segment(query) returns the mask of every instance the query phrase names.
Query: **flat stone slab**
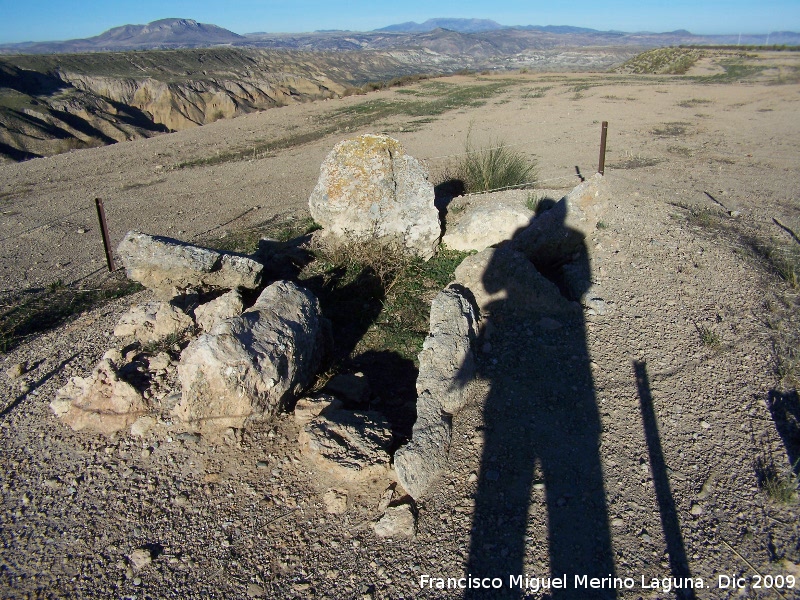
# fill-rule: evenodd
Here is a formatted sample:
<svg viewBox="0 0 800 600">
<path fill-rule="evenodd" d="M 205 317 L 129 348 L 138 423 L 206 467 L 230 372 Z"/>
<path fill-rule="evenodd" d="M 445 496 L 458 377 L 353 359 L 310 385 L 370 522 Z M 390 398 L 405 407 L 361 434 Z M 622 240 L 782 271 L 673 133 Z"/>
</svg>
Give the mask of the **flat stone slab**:
<svg viewBox="0 0 800 600">
<path fill-rule="evenodd" d="M 153 236 L 136 231 L 129 231 L 119 245 L 117 250 L 125 267 L 127 277 L 154 291 L 160 298 L 172 298 L 177 290 L 206 287 L 232 289 L 236 288 L 255 289 L 261 284 L 263 265 L 251 258 L 200 247 L 167 237 Z"/>
</svg>

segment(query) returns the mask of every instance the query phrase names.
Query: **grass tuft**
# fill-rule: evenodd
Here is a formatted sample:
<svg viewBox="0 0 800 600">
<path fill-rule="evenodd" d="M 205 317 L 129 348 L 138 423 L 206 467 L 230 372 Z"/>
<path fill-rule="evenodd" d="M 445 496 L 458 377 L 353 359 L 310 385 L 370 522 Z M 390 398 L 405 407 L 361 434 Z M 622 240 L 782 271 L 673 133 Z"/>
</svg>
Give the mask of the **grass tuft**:
<svg viewBox="0 0 800 600">
<path fill-rule="evenodd" d="M 759 486 L 768 497 L 779 504 L 790 504 L 796 502 L 798 495 L 798 487 L 800 487 L 800 476 L 794 471 L 797 469 L 799 461 L 794 464 L 793 468 L 778 468 L 772 461 L 766 462 L 760 460 L 756 467 L 756 472 Z"/>
<path fill-rule="evenodd" d="M 722 343 L 721 336 L 709 328 L 704 326 L 697 327 L 700 338 L 702 344 L 710 349 L 717 350 L 721 348 Z"/>
<path fill-rule="evenodd" d="M 537 175 L 535 162 L 521 154 L 509 148 L 503 141 L 491 141 L 487 147 L 483 148 L 475 147 L 468 136 L 465 148 L 465 154 L 456 169 L 459 177 L 463 182 L 466 193 L 488 192 L 492 190 L 531 186 L 535 183 Z"/>
</svg>

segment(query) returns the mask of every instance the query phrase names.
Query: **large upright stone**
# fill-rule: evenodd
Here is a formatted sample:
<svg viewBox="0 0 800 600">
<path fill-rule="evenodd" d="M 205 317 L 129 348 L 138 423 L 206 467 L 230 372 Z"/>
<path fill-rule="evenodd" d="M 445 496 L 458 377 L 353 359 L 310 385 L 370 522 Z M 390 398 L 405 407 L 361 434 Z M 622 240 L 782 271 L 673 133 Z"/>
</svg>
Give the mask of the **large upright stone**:
<svg viewBox="0 0 800 600">
<path fill-rule="evenodd" d="M 433 255 L 441 233 L 438 212 L 434 204 L 434 190 L 426 172 L 417 160 L 406 153 L 398 141 L 388 136 L 368 134 L 338 143 L 323 162 L 319 179 L 309 199 L 310 212 L 315 221 L 323 227 L 325 234 L 339 240 L 374 238 L 400 241 L 409 252 L 427 259 Z"/>
<path fill-rule="evenodd" d="M 451 438 L 451 416 L 463 408 L 466 401 L 467 386 L 474 377 L 475 370 L 474 347 L 476 332 L 476 317 L 474 308 L 462 289 L 456 286 L 450 286 L 437 295 L 432 304 L 429 333 L 419 357 L 419 375 L 417 381 L 417 419 L 413 427 L 411 441 L 396 452 L 394 458 L 395 468 L 399 482 L 412 497 L 418 498 L 424 495 L 440 472 L 446 467 Z"/>
<path fill-rule="evenodd" d="M 459 287 L 447 287 L 435 297 L 431 306 L 429 334 L 423 344 L 423 348 L 419 356 L 419 372 L 416 384 L 417 393 L 421 396 L 427 391 L 438 401 L 445 412 L 455 414 L 464 406 L 466 399 L 466 386 L 473 379 L 475 371 L 475 360 L 473 348 L 476 337 L 476 313 L 470 301 Z"/>
<path fill-rule="evenodd" d="M 208 287 L 232 289 L 237 288 L 254 289 L 261 283 L 263 264 L 246 257 L 199 247 L 167 237 L 153 236 L 135 231 L 129 231 L 118 247 L 118 252 L 126 269 L 127 277 L 154 291 L 159 297 L 167 299 L 174 296 L 174 289 Z"/>
<path fill-rule="evenodd" d="M 265 288 L 252 308 L 237 317 L 224 320 L 191 342 L 182 355 L 178 370 L 183 395 L 174 412 L 177 416 L 203 433 L 213 433 L 230 427 L 241 428 L 247 420 L 270 418 L 289 400 L 297 396 L 308 386 L 319 367 L 325 351 L 326 328 L 317 299 L 307 290 L 287 281 L 279 281 Z"/>
</svg>

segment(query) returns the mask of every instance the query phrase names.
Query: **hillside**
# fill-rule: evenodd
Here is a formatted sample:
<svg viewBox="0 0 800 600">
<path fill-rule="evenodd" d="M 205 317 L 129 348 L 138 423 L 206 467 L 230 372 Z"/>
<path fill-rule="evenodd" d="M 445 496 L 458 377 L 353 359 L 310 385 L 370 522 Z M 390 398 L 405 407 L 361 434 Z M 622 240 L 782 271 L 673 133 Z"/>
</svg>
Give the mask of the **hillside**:
<svg viewBox="0 0 800 600">
<path fill-rule="evenodd" d="M 151 136 L 159 132 L 179 130 L 282 105 L 341 96 L 354 84 L 371 79 L 386 79 L 420 70 L 415 52 L 390 54 L 370 52 L 350 53 L 314 53 L 248 49 L 219 48 L 211 50 L 190 50 L 50 55 L 24 55 L 0 59 L 0 155 L 16 160 Z M 433 70 L 437 61 L 431 60 L 425 65 Z M 444 60 L 439 70 L 451 68 Z"/>
</svg>

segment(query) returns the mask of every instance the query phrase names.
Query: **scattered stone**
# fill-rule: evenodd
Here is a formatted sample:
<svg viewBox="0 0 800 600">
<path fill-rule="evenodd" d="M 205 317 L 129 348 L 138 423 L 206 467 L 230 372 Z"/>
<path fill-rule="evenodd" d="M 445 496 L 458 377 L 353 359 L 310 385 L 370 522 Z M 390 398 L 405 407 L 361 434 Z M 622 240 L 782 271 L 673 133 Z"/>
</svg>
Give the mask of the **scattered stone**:
<svg viewBox="0 0 800 600">
<path fill-rule="evenodd" d="M 203 433 L 223 431 L 228 428 L 241 428 L 247 420 L 271 418 L 289 401 L 298 395 L 310 383 L 325 354 L 327 329 L 317 299 L 307 290 L 287 281 L 280 281 L 268 286 L 261 294 L 253 307 L 240 316 L 222 321 L 210 331 L 192 341 L 182 354 L 178 372 L 182 388 L 182 397 L 173 413 Z"/>
<path fill-rule="evenodd" d="M 378 506 L 378 512 L 385 512 L 390 505 L 395 493 L 395 484 L 392 484 L 382 495 L 381 499 Z"/>
<path fill-rule="evenodd" d="M 416 518 L 409 504 L 402 504 L 394 507 L 388 507 L 382 517 L 372 525 L 374 531 L 377 536 L 383 538 L 413 538 L 416 534 Z"/>
<path fill-rule="evenodd" d="M 73 377 L 66 386 L 58 391 L 56 397 L 50 404 L 52 410 L 62 421 L 74 430 L 89 430 L 108 435 L 127 429 L 141 416 L 147 412 L 148 408 L 139 392 L 127 382 L 121 379 L 115 366 L 109 359 L 103 358 L 95 368 L 91 376 L 87 378 Z"/>
<path fill-rule="evenodd" d="M 559 329 L 563 326 L 561 322 L 555 319 L 548 317 L 544 317 L 539 320 L 537 324 L 539 328 L 548 331 L 554 331 Z"/>
<path fill-rule="evenodd" d="M 157 425 L 157 420 L 154 416 L 145 415 L 138 418 L 131 426 L 131 435 L 135 437 L 143 437 L 153 428 Z"/>
<path fill-rule="evenodd" d="M 20 385 L 20 391 L 22 394 L 26 394 L 30 392 L 32 388 L 29 382 L 23 381 Z"/>
<path fill-rule="evenodd" d="M 690 512 L 693 516 L 698 516 L 702 514 L 703 514 L 703 509 L 701 505 L 697 504 L 693 504 L 691 507 Z"/>
<path fill-rule="evenodd" d="M 156 355 L 149 358 L 148 365 L 150 371 L 154 372 L 168 369 L 173 365 L 172 360 L 169 354 L 162 351 Z"/>
<path fill-rule="evenodd" d="M 170 336 L 180 335 L 195 325 L 192 318 L 168 302 L 149 302 L 143 304 L 135 305 L 127 312 L 123 314 L 114 330 L 114 336 L 119 337 L 133 337 L 143 344 L 160 341 Z"/>
<path fill-rule="evenodd" d="M 244 308 L 244 306 L 241 294 L 236 288 L 226 293 L 211 301 L 196 307 L 194 311 L 196 323 L 201 330 L 205 332 L 209 331 L 218 323 L 226 319 L 240 315 Z"/>
<path fill-rule="evenodd" d="M 325 493 L 323 497 L 326 508 L 326 512 L 330 514 L 340 514 L 346 512 L 348 496 L 345 491 L 334 489 L 330 489 Z"/>
<path fill-rule="evenodd" d="M 476 482 L 478 478 L 476 473 L 475 472 L 471 472 L 468 478 L 468 482 L 471 483 L 472 483 Z"/>
<path fill-rule="evenodd" d="M 265 590 L 262 586 L 252 583 L 248 584 L 246 594 L 247 592 L 248 597 L 255 598 L 261 598 L 266 596 Z"/>
<path fill-rule="evenodd" d="M 303 429 L 299 437 L 301 451 L 305 454 L 323 470 L 347 482 L 361 480 L 376 476 L 387 476 L 390 459 L 387 450 L 392 439 L 391 426 L 384 416 L 376 412 L 354 412 L 343 410 L 327 411 L 316 418 Z"/>
<path fill-rule="evenodd" d="M 614 527 L 622 527 L 624 524 L 624 520 L 620 518 L 614 518 L 611 522 L 611 526 Z"/>
<path fill-rule="evenodd" d="M 126 269 L 127 277 L 154 291 L 159 298 L 168 299 L 174 295 L 174 289 L 198 288 L 205 287 L 233 289 L 239 287 L 254 290 L 261 282 L 263 265 L 247 257 L 199 247 L 167 237 L 153 236 L 130 230 L 119 245 L 117 250 Z"/>
<path fill-rule="evenodd" d="M 526 208 L 507 201 L 494 200 L 490 203 L 470 205 L 462 212 L 456 215 L 448 214 L 448 221 L 447 230 L 441 241 L 449 248 L 462 251 L 476 250 L 480 251 L 506 240 L 510 240 L 516 232 L 528 226 L 534 216 L 533 212 Z"/>
<path fill-rule="evenodd" d="M 128 558 L 134 571 L 139 571 L 152 563 L 152 555 L 150 550 L 146 548 L 141 548 L 134 550 L 130 555 L 129 553 Z"/>
<path fill-rule="evenodd" d="M 706 430 L 711 428 L 711 425 L 707 422 L 705 420 L 701 420 L 700 423 L 701 427 Z"/>
<path fill-rule="evenodd" d="M 587 310 L 587 314 L 591 315 L 595 315 L 602 316 L 606 315 L 608 310 L 607 304 L 603 299 L 599 298 L 592 298 L 583 302 Z"/>
<path fill-rule="evenodd" d="M 341 399 L 348 405 L 357 407 L 362 406 L 368 403 L 370 396 L 370 388 L 368 380 L 362 374 L 358 375 L 352 374 L 337 374 L 328 381 L 323 390 Z"/>
<path fill-rule="evenodd" d="M 26 373 L 28 370 L 27 362 L 21 362 L 13 365 L 6 370 L 6 374 L 8 378 L 12 380 L 17 379 Z"/>
<path fill-rule="evenodd" d="M 336 410 L 342 408 L 342 402 L 334 396 L 322 393 L 312 397 L 302 398 L 298 400 L 295 406 L 294 415 L 295 421 L 299 426 L 303 427 L 309 423 L 327 409 Z"/>
<path fill-rule="evenodd" d="M 323 227 L 325 236 L 344 241 L 371 238 L 397 240 L 409 251 L 426 259 L 432 257 L 441 234 L 438 212 L 434 204 L 434 190 L 426 172 L 417 160 L 407 154 L 399 142 L 389 136 L 366 134 L 337 144 L 322 163 L 319 180 L 309 199 L 310 212 L 315 221 Z"/>
</svg>

